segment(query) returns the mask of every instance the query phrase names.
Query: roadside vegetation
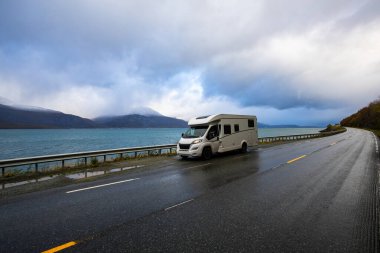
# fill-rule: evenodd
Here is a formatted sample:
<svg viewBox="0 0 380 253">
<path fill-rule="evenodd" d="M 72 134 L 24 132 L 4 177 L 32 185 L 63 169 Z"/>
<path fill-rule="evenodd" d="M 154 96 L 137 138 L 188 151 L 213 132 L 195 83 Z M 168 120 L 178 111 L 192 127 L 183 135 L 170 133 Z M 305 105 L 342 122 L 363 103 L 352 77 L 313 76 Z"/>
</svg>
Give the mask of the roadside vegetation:
<svg viewBox="0 0 380 253">
<path fill-rule="evenodd" d="M 353 127 L 371 130 L 372 131 L 378 136 L 380 137 L 380 98 L 361 109 L 356 113 L 342 120 L 341 123 L 342 126 Z"/>
<path fill-rule="evenodd" d="M 370 130 L 380 138 L 380 130 L 376 130 L 370 129 Z"/>
<path fill-rule="evenodd" d="M 344 130 L 346 129 L 339 124 L 331 125 L 330 123 L 326 128 L 320 131 L 320 132 L 324 133 L 325 132 L 332 132 L 337 131 Z"/>
</svg>

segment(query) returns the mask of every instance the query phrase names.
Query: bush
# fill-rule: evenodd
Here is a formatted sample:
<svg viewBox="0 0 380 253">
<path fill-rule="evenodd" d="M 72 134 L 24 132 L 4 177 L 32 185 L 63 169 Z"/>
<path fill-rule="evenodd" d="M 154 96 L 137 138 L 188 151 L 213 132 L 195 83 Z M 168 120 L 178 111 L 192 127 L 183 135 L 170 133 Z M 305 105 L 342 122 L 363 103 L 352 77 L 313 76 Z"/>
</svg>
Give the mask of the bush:
<svg viewBox="0 0 380 253">
<path fill-rule="evenodd" d="M 342 126 L 353 127 L 364 128 L 371 129 L 380 130 L 380 99 L 377 100 L 369 104 L 368 106 L 361 109 L 356 113 L 342 120 L 341 123 Z"/>
<path fill-rule="evenodd" d="M 91 165 L 94 166 L 98 166 L 99 164 L 99 162 L 97 158 L 95 157 L 96 158 L 92 158 L 91 161 Z"/>
</svg>

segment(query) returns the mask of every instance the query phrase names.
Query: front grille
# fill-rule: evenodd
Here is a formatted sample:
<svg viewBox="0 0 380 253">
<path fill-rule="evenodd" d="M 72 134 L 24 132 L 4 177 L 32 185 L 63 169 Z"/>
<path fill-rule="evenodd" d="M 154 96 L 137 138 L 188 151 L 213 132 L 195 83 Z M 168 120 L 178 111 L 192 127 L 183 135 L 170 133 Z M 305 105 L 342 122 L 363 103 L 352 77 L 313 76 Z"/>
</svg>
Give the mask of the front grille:
<svg viewBox="0 0 380 253">
<path fill-rule="evenodd" d="M 179 148 L 182 150 L 183 149 L 184 150 L 188 150 L 190 148 L 190 144 L 179 144 Z"/>
</svg>

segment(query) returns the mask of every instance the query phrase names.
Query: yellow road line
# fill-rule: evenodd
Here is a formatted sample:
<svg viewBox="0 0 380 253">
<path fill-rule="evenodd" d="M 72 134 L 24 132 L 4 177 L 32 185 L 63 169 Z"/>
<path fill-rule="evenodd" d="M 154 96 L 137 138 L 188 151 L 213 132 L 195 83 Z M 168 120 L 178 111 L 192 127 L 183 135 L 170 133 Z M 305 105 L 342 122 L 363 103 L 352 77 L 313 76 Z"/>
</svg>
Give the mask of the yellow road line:
<svg viewBox="0 0 380 253">
<path fill-rule="evenodd" d="M 75 245 L 78 243 L 74 241 L 69 242 L 67 243 L 56 247 L 42 252 L 43 253 L 54 253 L 62 250 Z"/>
<path fill-rule="evenodd" d="M 305 157 L 306 157 L 306 155 L 302 155 L 302 156 L 296 158 L 288 161 L 287 164 L 289 164 L 296 161 L 301 159 Z"/>
</svg>

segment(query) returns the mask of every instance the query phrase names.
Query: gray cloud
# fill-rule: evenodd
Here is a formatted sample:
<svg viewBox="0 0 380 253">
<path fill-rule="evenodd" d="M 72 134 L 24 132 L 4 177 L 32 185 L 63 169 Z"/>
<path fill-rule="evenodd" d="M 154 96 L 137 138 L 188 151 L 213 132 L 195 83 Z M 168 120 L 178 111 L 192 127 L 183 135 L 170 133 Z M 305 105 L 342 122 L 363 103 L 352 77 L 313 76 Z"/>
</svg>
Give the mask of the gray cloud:
<svg viewBox="0 0 380 253">
<path fill-rule="evenodd" d="M 77 1 L 6 1 L 0 1 L 0 92 L 2 96 L 17 100 L 28 100 L 35 104 L 91 117 L 103 114 L 127 111 L 130 107 L 152 105 L 160 107 L 161 103 L 168 103 L 169 107 L 161 106 L 166 114 L 188 118 L 191 113 L 207 113 L 208 108 L 218 108 L 224 103 L 238 112 L 260 113 L 259 108 L 273 108 L 287 115 L 293 114 L 295 109 L 326 111 L 326 120 L 331 118 L 330 108 L 337 113 L 345 113 L 367 103 L 380 94 L 379 79 L 380 33 L 377 28 L 380 24 L 378 1 L 223 1 Z M 308 114 L 304 122 L 314 122 L 316 115 Z M 198 90 L 190 96 L 185 96 L 186 88 Z M 190 111 L 192 103 L 197 103 L 201 109 Z M 173 103 L 180 103 L 181 97 L 188 102 L 180 107 Z M 167 95 L 172 89 L 182 91 L 171 96 Z"/>
</svg>

